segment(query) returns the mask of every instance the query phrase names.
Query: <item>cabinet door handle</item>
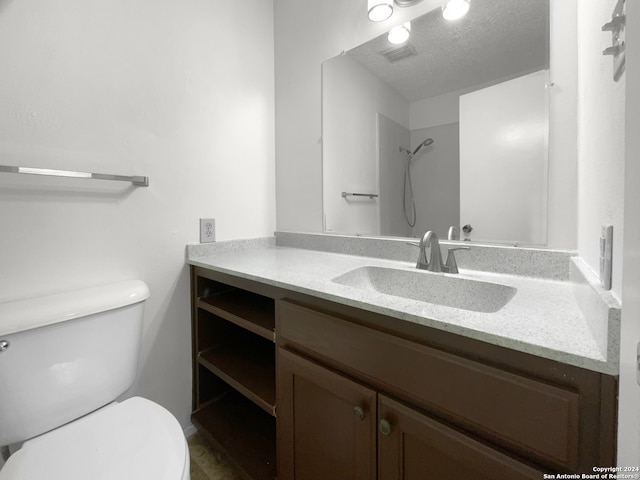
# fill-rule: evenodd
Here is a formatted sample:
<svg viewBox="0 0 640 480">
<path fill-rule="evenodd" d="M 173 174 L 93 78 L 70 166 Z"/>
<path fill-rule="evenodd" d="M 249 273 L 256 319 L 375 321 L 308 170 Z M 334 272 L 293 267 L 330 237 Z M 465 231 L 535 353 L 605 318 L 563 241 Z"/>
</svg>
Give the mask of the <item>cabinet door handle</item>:
<svg viewBox="0 0 640 480">
<path fill-rule="evenodd" d="M 364 411 L 360 406 L 355 406 L 354 409 L 354 414 L 356 419 L 361 421 L 364 420 L 365 416 L 365 412 Z"/>
<path fill-rule="evenodd" d="M 386 420 L 382 419 L 379 423 L 379 431 L 384 435 L 388 435 L 391 433 L 392 429 L 391 424 Z"/>
</svg>

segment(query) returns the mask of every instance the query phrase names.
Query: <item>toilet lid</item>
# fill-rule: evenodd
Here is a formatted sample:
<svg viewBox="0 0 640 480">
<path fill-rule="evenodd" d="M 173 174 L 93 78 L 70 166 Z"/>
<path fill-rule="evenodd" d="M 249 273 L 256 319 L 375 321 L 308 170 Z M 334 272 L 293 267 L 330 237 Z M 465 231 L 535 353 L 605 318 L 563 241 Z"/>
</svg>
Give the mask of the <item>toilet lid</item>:
<svg viewBox="0 0 640 480">
<path fill-rule="evenodd" d="M 82 418 L 26 442 L 23 447 L 10 457 L 0 472 L 0 480 L 181 480 L 183 476 L 188 457 L 188 452 L 183 432 L 177 420 L 163 407 L 140 397 L 134 397 L 119 403 L 111 404 Z"/>
</svg>

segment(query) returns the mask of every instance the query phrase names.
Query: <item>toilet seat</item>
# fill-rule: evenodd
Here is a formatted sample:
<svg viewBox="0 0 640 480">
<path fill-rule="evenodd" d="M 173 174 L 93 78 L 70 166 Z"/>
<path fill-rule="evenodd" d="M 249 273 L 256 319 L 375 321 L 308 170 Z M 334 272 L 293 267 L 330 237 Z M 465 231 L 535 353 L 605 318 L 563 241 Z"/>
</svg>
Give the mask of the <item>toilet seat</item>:
<svg viewBox="0 0 640 480">
<path fill-rule="evenodd" d="M 177 420 L 163 407 L 141 397 L 134 397 L 119 403 L 112 403 L 84 417 L 25 442 L 22 448 L 13 454 L 0 471 L 0 480 L 189 480 L 189 454 L 184 434 Z"/>
</svg>

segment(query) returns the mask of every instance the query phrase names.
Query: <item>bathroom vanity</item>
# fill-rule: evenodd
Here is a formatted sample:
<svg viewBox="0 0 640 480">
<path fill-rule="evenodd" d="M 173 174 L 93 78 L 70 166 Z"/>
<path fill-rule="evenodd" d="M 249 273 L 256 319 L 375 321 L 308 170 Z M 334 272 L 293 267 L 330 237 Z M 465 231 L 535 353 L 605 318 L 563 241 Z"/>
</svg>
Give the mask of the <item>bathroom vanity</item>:
<svg viewBox="0 0 640 480">
<path fill-rule="evenodd" d="M 362 257 L 275 247 L 255 251 L 189 259 L 191 267 L 193 336 L 193 424 L 220 448 L 251 478 L 292 480 L 336 478 L 345 479 L 411 479 L 476 478 L 541 479 L 544 473 L 590 473 L 595 465 L 615 465 L 615 437 L 617 378 L 607 361 L 586 353 L 583 345 L 576 352 L 553 350 L 535 330 L 527 331 L 527 315 L 544 314 L 544 302 L 517 318 L 516 312 L 526 300 L 526 281 L 519 285 L 515 298 L 499 312 L 465 312 L 458 319 L 455 308 L 421 306 L 422 302 L 363 291 L 332 281 L 338 272 L 364 265 L 385 264 L 407 269 L 407 264 Z M 505 332 L 524 329 L 520 339 L 515 332 L 502 336 L 491 331 L 491 321 L 505 322 Z M 581 329 L 569 321 L 565 333 L 580 342 Z M 548 287 L 558 292 L 562 287 L 556 282 Z M 451 314 L 450 324 L 442 315 Z"/>
</svg>

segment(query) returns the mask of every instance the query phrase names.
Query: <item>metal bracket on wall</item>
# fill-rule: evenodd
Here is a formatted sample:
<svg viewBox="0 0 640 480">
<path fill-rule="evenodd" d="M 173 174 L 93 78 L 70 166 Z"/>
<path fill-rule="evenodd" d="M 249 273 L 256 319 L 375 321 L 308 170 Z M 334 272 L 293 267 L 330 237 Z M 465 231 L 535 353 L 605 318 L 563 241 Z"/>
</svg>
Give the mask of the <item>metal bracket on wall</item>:
<svg viewBox="0 0 640 480">
<path fill-rule="evenodd" d="M 27 167 L 0 165 L 0 172 L 5 173 L 39 175 L 61 177 L 79 178 L 105 180 L 130 182 L 136 186 L 149 186 L 149 178 L 145 176 L 128 176 L 108 174 L 83 172 Z"/>
<path fill-rule="evenodd" d="M 625 69 L 625 33 L 626 17 L 625 0 L 618 0 L 613 12 L 611 21 L 602 26 L 602 31 L 611 31 L 612 35 L 612 45 L 603 50 L 603 55 L 613 55 L 613 77 L 614 81 L 618 81 Z"/>
</svg>

